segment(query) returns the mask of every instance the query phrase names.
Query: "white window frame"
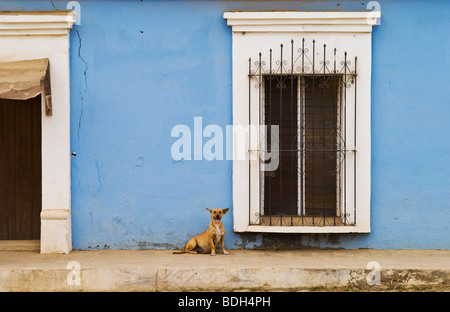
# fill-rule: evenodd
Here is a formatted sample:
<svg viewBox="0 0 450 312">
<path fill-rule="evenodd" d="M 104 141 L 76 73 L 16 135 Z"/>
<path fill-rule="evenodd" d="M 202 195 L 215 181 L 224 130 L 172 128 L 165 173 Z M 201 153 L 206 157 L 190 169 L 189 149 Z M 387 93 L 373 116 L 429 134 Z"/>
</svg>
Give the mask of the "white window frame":
<svg viewBox="0 0 450 312">
<path fill-rule="evenodd" d="M 42 205 L 41 215 L 40 252 L 44 254 L 55 253 L 69 253 L 72 249 L 71 216 L 71 164 L 70 141 L 70 68 L 69 61 L 70 43 L 69 32 L 76 20 L 75 12 L 71 11 L 46 11 L 42 12 L 21 11 L 17 12 L 0 12 L 0 62 L 5 62 L 49 58 L 53 115 L 48 117 L 45 113 L 44 99 L 42 99 Z"/>
<path fill-rule="evenodd" d="M 259 124 L 259 107 L 248 100 L 255 91 L 249 91 L 249 57 L 255 57 L 262 51 L 288 44 L 292 39 L 300 41 L 303 37 L 308 41 L 316 40 L 316 42 L 335 48 L 339 51 L 348 51 L 349 55 L 358 57 L 357 109 L 355 113 L 352 103 L 347 103 L 347 115 L 352 116 L 356 115 L 356 132 L 358 136 L 357 145 L 353 147 L 354 123 L 351 119 L 346 124 L 347 135 L 346 140 L 348 142 L 346 158 L 347 163 L 352 165 L 346 172 L 346 205 L 356 208 L 355 224 L 334 226 L 273 226 L 251 225 L 251 217 L 259 208 L 259 162 L 258 155 L 251 155 L 258 149 L 257 140 L 250 139 L 245 141 L 246 159 L 240 159 L 233 154 L 233 210 L 234 232 L 309 233 L 370 233 L 371 149 L 371 62 L 371 37 L 372 27 L 381 15 L 379 11 L 365 12 L 225 12 L 224 17 L 232 28 L 233 127 L 249 127 L 249 116 L 255 126 Z M 235 152 L 239 150 L 240 141 L 233 137 L 233 148 Z M 355 154 L 356 156 L 356 176 L 352 174 Z M 356 197 L 354 193 L 354 183 L 355 179 L 357 188 Z"/>
</svg>

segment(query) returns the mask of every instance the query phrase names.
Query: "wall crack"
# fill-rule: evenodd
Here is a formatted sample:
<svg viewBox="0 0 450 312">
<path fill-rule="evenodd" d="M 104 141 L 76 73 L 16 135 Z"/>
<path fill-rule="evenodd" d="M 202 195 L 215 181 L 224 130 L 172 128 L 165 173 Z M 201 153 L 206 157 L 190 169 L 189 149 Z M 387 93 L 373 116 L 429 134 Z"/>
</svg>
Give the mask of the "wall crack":
<svg viewBox="0 0 450 312">
<path fill-rule="evenodd" d="M 79 148 L 80 135 L 80 131 L 82 123 L 82 119 L 84 111 L 84 102 L 87 91 L 87 77 L 88 65 L 84 58 L 81 56 L 82 42 L 80 34 L 78 30 L 74 28 L 74 30 L 77 34 L 78 40 L 79 41 L 78 54 L 79 59 L 84 63 L 85 67 L 83 72 L 84 78 L 84 89 L 83 91 L 80 85 L 79 93 L 81 98 L 81 103 L 80 114 L 78 122 L 77 137 L 77 144 Z"/>
</svg>

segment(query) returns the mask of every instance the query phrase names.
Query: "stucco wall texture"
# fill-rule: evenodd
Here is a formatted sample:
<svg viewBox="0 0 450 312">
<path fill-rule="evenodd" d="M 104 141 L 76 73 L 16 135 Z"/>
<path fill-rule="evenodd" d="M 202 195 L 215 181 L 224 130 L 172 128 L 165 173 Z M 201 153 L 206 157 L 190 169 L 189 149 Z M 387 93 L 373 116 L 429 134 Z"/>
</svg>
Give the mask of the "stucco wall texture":
<svg viewBox="0 0 450 312">
<path fill-rule="evenodd" d="M 71 149 L 76 155 L 72 159 L 72 232 L 74 249 L 180 249 L 190 237 L 204 231 L 211 218 L 205 208 L 231 208 L 223 221 L 227 233 L 225 243 L 228 248 L 335 248 L 416 249 L 450 249 L 450 171 L 448 161 L 450 150 L 450 113 L 448 73 L 450 69 L 450 1 L 378 1 L 382 13 L 381 23 L 372 29 L 372 95 L 371 234 L 239 234 L 233 232 L 232 216 L 232 160 L 208 160 L 174 161 L 171 156 L 171 146 L 177 139 L 170 136 L 172 127 L 183 124 L 193 128 L 194 116 L 201 116 L 204 125 L 215 124 L 224 128 L 232 123 L 231 29 L 223 18 L 223 12 L 237 10 L 247 11 L 278 10 L 367 11 L 367 1 L 137 1 L 80 1 L 81 19 L 71 32 Z M 68 1 L 0 1 L 0 10 L 64 10 Z"/>
</svg>

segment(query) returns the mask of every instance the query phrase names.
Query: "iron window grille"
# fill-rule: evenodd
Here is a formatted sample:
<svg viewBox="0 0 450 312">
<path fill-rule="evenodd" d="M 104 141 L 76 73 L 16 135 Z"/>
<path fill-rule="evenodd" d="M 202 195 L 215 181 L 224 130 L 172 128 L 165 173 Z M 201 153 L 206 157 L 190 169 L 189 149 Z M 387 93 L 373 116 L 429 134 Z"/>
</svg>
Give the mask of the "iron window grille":
<svg viewBox="0 0 450 312">
<path fill-rule="evenodd" d="M 326 43 L 320 49 L 314 40 L 307 47 L 303 37 L 300 47 L 296 47 L 293 39 L 290 43 L 290 52 L 286 53 L 282 43 L 279 49 L 279 58 L 274 61 L 272 48 L 266 56 L 260 52 L 256 59 L 249 58 L 249 110 L 257 104 L 260 123 L 266 126 L 268 134 L 273 126 L 278 126 L 278 137 L 267 135 L 265 131 L 260 131 L 257 144 L 249 143 L 249 153 L 257 152 L 259 167 L 258 174 L 259 184 L 257 208 L 249 195 L 249 225 L 280 226 L 335 226 L 356 225 L 356 141 L 357 57 L 350 59 L 346 51 L 342 54 L 335 49 L 327 53 Z M 275 170 L 266 171 L 260 170 L 267 161 L 264 154 L 278 155 L 278 165 Z M 347 193 L 347 170 L 353 170 L 351 186 L 354 190 Z M 351 201 L 352 208 L 347 205 L 349 193 L 354 197 Z M 351 134 L 347 134 L 347 128 L 350 124 L 354 128 Z M 250 172 L 252 167 L 249 163 L 250 186 L 254 176 Z M 252 88 L 257 88 L 257 97 L 253 96 Z M 253 123 L 252 114 L 249 114 L 249 126 Z M 347 110 L 347 105 L 354 105 L 352 110 Z M 249 135 L 249 141 L 255 138 Z"/>
</svg>

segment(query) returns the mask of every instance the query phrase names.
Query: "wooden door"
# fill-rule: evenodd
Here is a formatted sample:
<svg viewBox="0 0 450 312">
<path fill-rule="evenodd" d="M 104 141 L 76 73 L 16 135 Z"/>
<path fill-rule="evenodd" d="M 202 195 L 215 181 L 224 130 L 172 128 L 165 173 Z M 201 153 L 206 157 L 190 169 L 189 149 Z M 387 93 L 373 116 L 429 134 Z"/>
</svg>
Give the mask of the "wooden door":
<svg viewBox="0 0 450 312">
<path fill-rule="evenodd" d="M 0 99 L 0 240 L 35 240 L 40 239 L 40 215 L 42 199 L 41 128 L 41 95 L 29 100 L 10 100 Z"/>
</svg>

